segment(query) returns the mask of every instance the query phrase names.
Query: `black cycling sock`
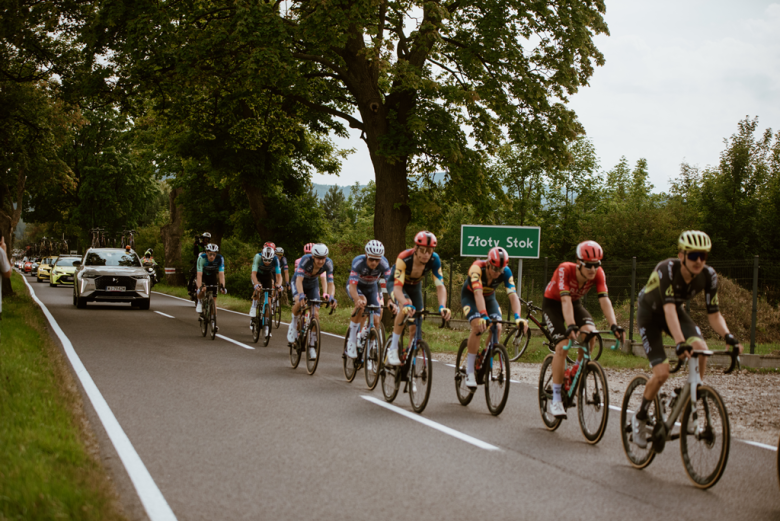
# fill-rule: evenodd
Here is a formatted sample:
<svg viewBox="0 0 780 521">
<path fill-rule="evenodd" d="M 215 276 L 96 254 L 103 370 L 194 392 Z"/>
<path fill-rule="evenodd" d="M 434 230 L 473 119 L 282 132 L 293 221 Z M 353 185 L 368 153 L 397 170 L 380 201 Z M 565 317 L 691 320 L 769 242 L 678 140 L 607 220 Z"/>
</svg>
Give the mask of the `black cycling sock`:
<svg viewBox="0 0 780 521">
<path fill-rule="evenodd" d="M 637 420 L 646 420 L 648 416 L 648 410 L 651 400 L 649 400 L 643 396 L 641 404 L 639 410 L 636 414 Z"/>
</svg>

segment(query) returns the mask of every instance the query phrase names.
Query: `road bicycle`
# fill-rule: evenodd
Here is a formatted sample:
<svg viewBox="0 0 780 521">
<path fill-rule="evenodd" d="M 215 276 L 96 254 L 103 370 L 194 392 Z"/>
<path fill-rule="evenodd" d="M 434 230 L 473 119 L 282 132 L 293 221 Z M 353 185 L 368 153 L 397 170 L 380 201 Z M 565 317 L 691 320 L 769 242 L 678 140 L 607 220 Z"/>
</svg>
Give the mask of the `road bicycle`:
<svg viewBox="0 0 780 521">
<path fill-rule="evenodd" d="M 523 328 L 518 329 L 514 323 L 508 330 L 503 344 L 506 348 L 511 362 L 517 361 L 526 351 L 529 345 L 531 336 L 530 331 L 526 334 Z M 523 299 L 520 299 L 521 304 L 524 304 L 527 308 L 526 320 L 530 326 L 531 323 L 535 324 L 543 334 L 547 340 L 543 343 L 551 353 L 555 352 L 555 343 L 552 338 L 545 322 L 539 321 L 534 314 L 536 312 L 543 312 L 541 308 L 534 305 L 532 301 L 525 302 Z M 601 355 L 603 347 L 603 341 L 600 333 L 611 333 L 611 331 L 597 331 L 598 334 L 593 335 L 594 342 L 592 347 L 590 356 L 593 361 L 597 361 Z M 571 364 L 575 361 L 567 355 L 567 359 Z"/>
<path fill-rule="evenodd" d="M 214 340 L 218 331 L 216 309 L 216 303 L 214 299 L 214 296 L 218 290 L 218 286 L 214 285 L 203 285 L 206 289 L 206 295 L 201 300 L 202 309 L 199 318 L 201 332 L 204 337 L 209 333 L 209 327 L 211 330 L 211 339 Z"/>
<path fill-rule="evenodd" d="M 382 306 L 374 305 L 366 305 L 363 309 L 363 316 L 368 316 L 368 323 L 357 333 L 357 356 L 354 360 L 347 355 L 347 345 L 349 338 L 349 329 L 344 338 L 344 351 L 342 355 L 343 361 L 344 375 L 348 382 L 352 382 L 361 367 L 365 367 L 365 378 L 367 386 L 371 391 L 375 388 L 379 379 L 380 369 L 382 363 L 381 351 L 384 340 L 383 330 L 381 326 L 377 328 L 374 317 L 379 315 Z M 352 317 L 356 316 L 356 312 L 353 312 Z"/>
<path fill-rule="evenodd" d="M 479 350 L 475 363 L 475 374 L 477 385 L 485 385 L 485 395 L 488 408 L 492 415 L 497 416 L 503 411 L 508 398 L 511 374 L 509 358 L 505 347 L 499 343 L 498 324 L 513 325 L 515 323 L 492 319 L 489 329 L 490 335 L 487 345 Z M 470 403 L 476 390 L 466 386 L 467 366 L 468 339 L 464 339 L 461 344 L 457 353 L 455 379 L 456 394 L 460 403 L 465 406 Z"/>
<path fill-rule="evenodd" d="M 682 461 L 688 476 L 697 488 L 706 489 L 716 484 L 725 470 L 730 446 L 730 426 L 727 412 L 720 394 L 713 388 L 703 384 L 699 371 L 699 358 L 714 355 L 712 350 L 692 350 L 691 346 L 684 346 L 692 354 L 688 366 L 688 377 L 685 385 L 673 389 L 671 395 L 659 392 L 649 406 L 646 427 L 647 446 L 643 449 L 633 441 L 632 419 L 641 404 L 646 385 L 649 379 L 646 375 L 639 375 L 632 380 L 626 390 L 622 404 L 620 420 L 622 442 L 625 454 L 633 467 L 640 469 L 647 467 L 657 454 L 661 453 L 668 441 L 679 439 Z M 738 351 L 735 347 L 730 351 L 722 351 L 731 357 L 731 363 L 725 374 L 731 373 L 738 362 Z M 670 373 L 678 372 L 684 362 L 680 358 Z"/>
<path fill-rule="evenodd" d="M 601 440 L 605 432 L 609 414 L 609 393 L 605 373 L 600 364 L 590 358 L 589 341 L 599 333 L 594 331 L 586 334 L 582 342 L 570 341 L 563 349 L 568 352 L 571 348 L 582 349 L 584 354 L 582 362 L 570 362 L 567 357 L 563 386 L 561 391 L 564 410 L 577 406 L 581 430 L 588 443 L 595 444 Z M 564 419 L 551 415 L 548 410 L 553 398 L 552 365 L 554 354 L 550 354 L 544 360 L 541 368 L 538 391 L 539 406 L 543 422 L 548 430 L 553 431 L 559 427 Z M 613 350 L 619 347 L 620 341 L 616 340 Z"/>
<path fill-rule="evenodd" d="M 253 341 L 257 343 L 262 332 L 264 337 L 263 346 L 267 346 L 271 337 L 272 313 L 269 308 L 271 305 L 269 302 L 269 293 L 273 293 L 273 289 L 267 288 L 263 288 L 263 304 L 261 310 L 256 310 L 257 312 L 256 316 L 251 319 L 251 324 Z M 266 317 L 266 311 L 269 310 L 268 317 Z"/>
<path fill-rule="evenodd" d="M 94 228 L 89 231 L 92 235 L 91 247 L 94 248 L 105 247 L 106 243 L 105 233 L 105 229 L 99 228 Z"/>
<path fill-rule="evenodd" d="M 123 248 L 128 245 L 134 250 L 135 249 L 134 236 L 135 230 L 123 230 L 121 237 L 121 247 Z"/>
<path fill-rule="evenodd" d="M 429 345 L 422 338 L 422 322 L 424 316 L 441 316 L 441 314 L 429 312 L 423 310 L 418 312 L 412 317 L 405 318 L 403 322 L 403 330 L 398 345 L 398 353 L 401 362 L 400 366 L 387 365 L 387 354 L 392 342 L 391 338 L 386 340 L 382 352 L 382 362 L 379 368 L 384 398 L 388 402 L 393 402 L 398 393 L 401 382 L 405 382 L 403 393 L 409 393 L 412 409 L 418 413 L 422 413 L 426 406 L 429 399 L 432 379 L 432 363 Z M 403 342 L 407 327 L 412 324 L 416 326 L 415 336 L 410 342 L 408 347 L 404 349 Z M 440 329 L 444 327 L 446 323 L 443 318 Z"/>
<path fill-rule="evenodd" d="M 281 321 L 282 307 L 280 301 L 280 292 L 278 289 L 274 294 L 274 296 L 271 302 L 272 307 L 271 309 L 272 325 L 277 329 L 281 326 Z"/>
<path fill-rule="evenodd" d="M 299 317 L 297 325 L 297 334 L 295 342 L 288 344 L 290 349 L 290 359 L 292 367 L 296 369 L 299 364 L 302 353 L 305 352 L 307 371 L 309 375 L 313 375 L 317 368 L 320 356 L 321 338 L 319 322 L 313 315 L 312 310 L 312 306 L 325 304 L 327 308 L 330 304 L 320 299 L 307 299 Z M 311 357 L 310 348 L 314 349 L 315 353 L 315 357 Z M 331 308 L 330 315 L 334 312 L 336 308 Z"/>
</svg>

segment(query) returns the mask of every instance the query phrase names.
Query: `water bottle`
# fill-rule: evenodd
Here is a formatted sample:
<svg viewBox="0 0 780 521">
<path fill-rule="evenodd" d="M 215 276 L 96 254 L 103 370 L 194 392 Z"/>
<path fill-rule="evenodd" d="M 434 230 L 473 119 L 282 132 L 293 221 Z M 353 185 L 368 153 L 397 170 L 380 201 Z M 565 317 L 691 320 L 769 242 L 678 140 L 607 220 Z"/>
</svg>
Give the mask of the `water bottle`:
<svg viewBox="0 0 780 521">
<path fill-rule="evenodd" d="M 564 387 L 565 391 L 569 391 L 571 384 L 571 368 L 567 368 L 565 371 L 564 382 Z"/>
</svg>

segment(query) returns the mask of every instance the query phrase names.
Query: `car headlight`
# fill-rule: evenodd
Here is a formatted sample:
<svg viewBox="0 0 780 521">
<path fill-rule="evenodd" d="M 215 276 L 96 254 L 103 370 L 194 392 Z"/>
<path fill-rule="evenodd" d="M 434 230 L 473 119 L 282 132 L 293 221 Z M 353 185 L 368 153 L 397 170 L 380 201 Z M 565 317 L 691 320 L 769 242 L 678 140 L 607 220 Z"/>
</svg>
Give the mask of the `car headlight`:
<svg viewBox="0 0 780 521">
<path fill-rule="evenodd" d="M 150 276 L 146 275 L 136 275 L 131 277 L 134 279 L 139 280 L 148 280 Z"/>
<path fill-rule="evenodd" d="M 93 279 L 98 277 L 98 273 L 94 271 L 85 271 L 82 276 L 82 278 L 89 279 Z"/>
</svg>

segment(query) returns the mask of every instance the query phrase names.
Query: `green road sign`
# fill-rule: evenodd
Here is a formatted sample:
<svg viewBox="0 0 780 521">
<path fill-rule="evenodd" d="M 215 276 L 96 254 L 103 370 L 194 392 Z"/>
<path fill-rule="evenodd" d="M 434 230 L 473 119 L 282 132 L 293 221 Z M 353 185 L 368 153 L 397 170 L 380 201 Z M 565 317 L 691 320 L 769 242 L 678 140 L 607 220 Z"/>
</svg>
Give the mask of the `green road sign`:
<svg viewBox="0 0 780 521">
<path fill-rule="evenodd" d="M 464 224 L 461 228 L 461 256 L 470 257 L 486 257 L 490 249 L 497 246 L 504 247 L 512 258 L 539 258 L 540 252 L 540 228 L 523 226 L 498 226 L 468 225 Z"/>
</svg>

